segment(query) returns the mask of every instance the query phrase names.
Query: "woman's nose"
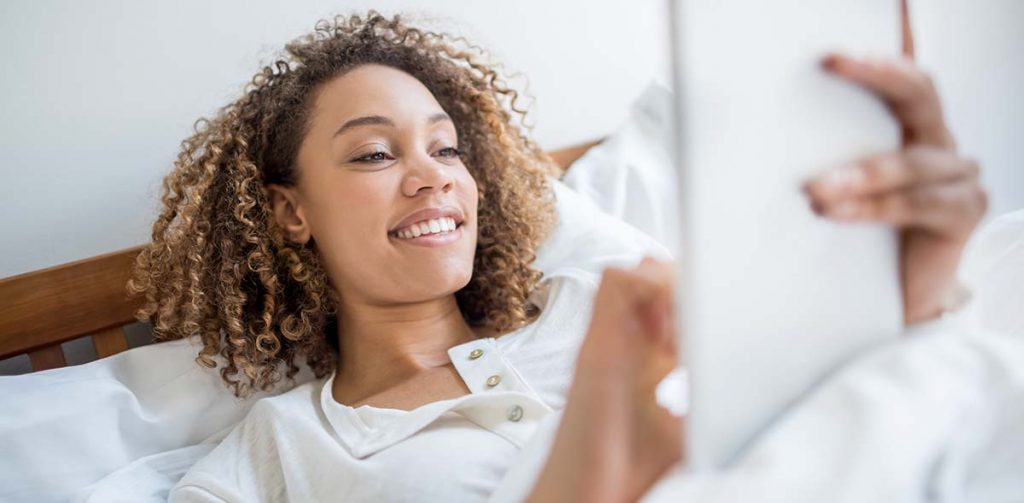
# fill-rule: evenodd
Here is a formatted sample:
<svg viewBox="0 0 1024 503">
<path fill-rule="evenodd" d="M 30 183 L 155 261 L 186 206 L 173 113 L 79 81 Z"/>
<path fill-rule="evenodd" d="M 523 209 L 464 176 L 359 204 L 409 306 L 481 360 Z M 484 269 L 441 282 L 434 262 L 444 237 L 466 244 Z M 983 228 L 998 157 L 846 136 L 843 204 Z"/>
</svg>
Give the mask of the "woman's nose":
<svg viewBox="0 0 1024 503">
<path fill-rule="evenodd" d="M 440 190 L 447 193 L 453 189 L 454 179 L 445 166 L 426 155 L 415 158 L 403 184 L 403 194 L 412 197 L 424 190 Z"/>
</svg>

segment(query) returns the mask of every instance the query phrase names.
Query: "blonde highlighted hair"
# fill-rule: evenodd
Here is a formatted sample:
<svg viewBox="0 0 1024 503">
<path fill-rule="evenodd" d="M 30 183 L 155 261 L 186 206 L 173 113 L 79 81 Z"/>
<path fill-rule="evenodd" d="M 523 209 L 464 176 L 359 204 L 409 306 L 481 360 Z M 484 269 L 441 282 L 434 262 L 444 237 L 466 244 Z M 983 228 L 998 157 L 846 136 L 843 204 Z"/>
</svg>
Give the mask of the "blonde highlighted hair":
<svg viewBox="0 0 1024 503">
<path fill-rule="evenodd" d="M 219 370 L 225 383 L 240 398 L 256 390 L 271 390 L 284 376 L 290 380 L 298 371 L 297 359 L 303 357 L 318 378 L 328 374 L 338 362 L 336 299 L 313 241 L 301 246 L 286 240 L 270 212 L 265 186 L 273 183 L 287 186 L 296 184 L 296 155 L 307 128 L 311 104 L 320 85 L 362 64 L 382 64 L 410 73 L 428 88 L 455 123 L 465 164 L 478 185 L 478 241 L 470 283 L 455 295 L 462 314 L 471 326 L 488 326 L 501 333 L 532 322 L 539 310 L 528 301 L 542 274 L 531 266 L 537 248 L 556 220 L 547 176 L 559 173 L 554 164 L 523 131 L 525 112 L 517 106 L 517 92 L 509 87 L 492 66 L 481 61 L 482 51 L 460 38 L 408 26 L 399 16 L 388 18 L 371 10 L 366 16 L 341 17 L 317 23 L 313 33 L 288 44 L 282 57 L 256 74 L 240 98 L 221 109 L 215 117 L 198 121 L 193 135 L 184 141 L 171 173 L 164 179 L 161 212 L 153 226 L 151 243 L 139 254 L 127 290 L 145 298 L 136 317 L 152 323 L 158 340 L 197 337 L 203 343 L 196 362 Z"/>
</svg>

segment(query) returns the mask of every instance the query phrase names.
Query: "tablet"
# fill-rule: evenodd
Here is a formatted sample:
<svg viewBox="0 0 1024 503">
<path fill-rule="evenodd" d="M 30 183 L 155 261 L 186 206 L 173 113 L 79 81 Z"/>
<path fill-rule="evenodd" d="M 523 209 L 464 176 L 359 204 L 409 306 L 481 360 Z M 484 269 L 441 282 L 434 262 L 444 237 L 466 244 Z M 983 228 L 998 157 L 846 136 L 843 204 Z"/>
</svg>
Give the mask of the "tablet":
<svg viewBox="0 0 1024 503">
<path fill-rule="evenodd" d="M 819 62 L 828 51 L 839 50 L 856 55 L 898 55 L 901 41 L 899 0 L 777 0 L 770 2 L 727 0 L 672 0 L 670 9 L 676 124 L 676 164 L 678 172 L 682 248 L 677 257 L 681 347 L 690 382 L 686 450 L 691 470 L 724 468 L 787 407 L 861 351 L 898 335 L 903 327 L 896 233 L 885 226 L 830 222 L 814 215 L 799 187 L 808 176 L 858 157 L 899 148 L 899 126 L 874 96 L 825 72 Z"/>
</svg>

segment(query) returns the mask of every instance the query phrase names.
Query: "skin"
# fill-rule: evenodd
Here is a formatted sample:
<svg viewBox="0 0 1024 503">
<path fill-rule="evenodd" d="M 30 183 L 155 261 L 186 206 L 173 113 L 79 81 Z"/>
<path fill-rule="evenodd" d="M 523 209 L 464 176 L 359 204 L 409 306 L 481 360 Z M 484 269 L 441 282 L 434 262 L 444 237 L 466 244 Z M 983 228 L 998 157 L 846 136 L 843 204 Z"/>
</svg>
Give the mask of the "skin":
<svg viewBox="0 0 1024 503">
<path fill-rule="evenodd" d="M 443 110 L 425 87 L 409 75 L 386 67 L 367 64 L 329 82 L 318 93 L 309 132 L 299 152 L 300 181 L 296 187 L 269 186 L 275 219 L 294 241 L 305 242 L 314 237 L 339 296 L 341 358 L 333 392 L 337 402 L 407 409 L 469 392 L 447 358 L 446 349 L 481 335 L 466 325 L 455 303 L 454 292 L 469 282 L 475 248 L 477 195 L 473 179 L 459 160 L 437 156 L 441 147 L 456 141 L 454 126 L 444 120 L 428 128 L 426 119 Z M 608 268 L 603 275 L 558 434 L 530 501 L 635 501 L 670 467 L 682 458 L 682 421 L 655 404 L 654 387 L 677 363 L 674 328 L 672 265 L 647 258 L 634 269 Z M 978 183 L 977 164 L 958 155 L 942 116 L 940 103 L 929 79 L 908 60 L 862 60 L 834 54 L 823 62 L 826 69 L 882 97 L 905 129 L 903 149 L 859 160 L 808 180 L 804 188 L 813 211 L 833 220 L 885 222 L 900 229 L 906 323 L 915 323 L 938 316 L 954 283 L 955 270 L 967 239 L 986 209 L 986 196 Z M 387 230 L 414 209 L 447 202 L 461 207 L 467 220 L 463 242 L 443 249 L 413 249 L 387 238 Z M 364 126 L 334 135 L 345 121 L 368 115 L 388 116 L 395 126 Z M 379 163 L 353 163 L 352 158 L 373 152 L 373 143 L 387 151 Z"/>
</svg>

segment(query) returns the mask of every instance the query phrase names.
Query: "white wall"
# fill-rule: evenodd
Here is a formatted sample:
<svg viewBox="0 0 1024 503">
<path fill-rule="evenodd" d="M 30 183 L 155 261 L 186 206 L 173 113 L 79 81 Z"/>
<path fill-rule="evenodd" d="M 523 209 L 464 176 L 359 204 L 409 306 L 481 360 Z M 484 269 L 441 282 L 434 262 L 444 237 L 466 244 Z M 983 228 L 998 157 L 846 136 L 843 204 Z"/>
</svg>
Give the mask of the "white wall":
<svg viewBox="0 0 1024 503">
<path fill-rule="evenodd" d="M 509 69 L 528 75 L 535 137 L 548 149 L 608 134 L 626 115 L 629 103 L 651 79 L 665 79 L 664 0 L 607 1 L 565 0 L 472 1 L 468 0 L 297 1 L 181 0 L 173 2 L 40 0 L 0 4 L 0 278 L 128 247 L 148 241 L 160 182 L 195 119 L 209 114 L 238 95 L 245 81 L 287 41 L 308 31 L 318 18 L 376 8 L 384 12 L 413 12 L 436 28 L 461 33 L 492 51 Z M 963 151 L 981 159 L 993 197 L 993 214 L 1024 206 L 1024 3 L 1019 0 L 928 0 L 913 2 L 921 61 L 934 72 Z"/>
<path fill-rule="evenodd" d="M 385 13 L 410 12 L 432 27 L 462 34 L 490 51 L 510 70 L 529 76 L 528 92 L 534 96 L 530 121 L 536 125 L 534 135 L 545 149 L 604 136 L 626 117 L 630 101 L 657 75 L 665 75 L 659 0 L 600 5 L 583 0 L 493 2 L 464 0 L 320 1 L 179 0 L 175 1 L 47 1 L 0 2 L 0 278 L 147 242 L 161 181 L 194 121 L 232 100 L 263 62 L 268 62 L 286 42 L 310 31 L 316 20 L 339 13 L 363 13 L 371 6 Z M 525 80 L 512 80 L 522 88 Z"/>
</svg>

